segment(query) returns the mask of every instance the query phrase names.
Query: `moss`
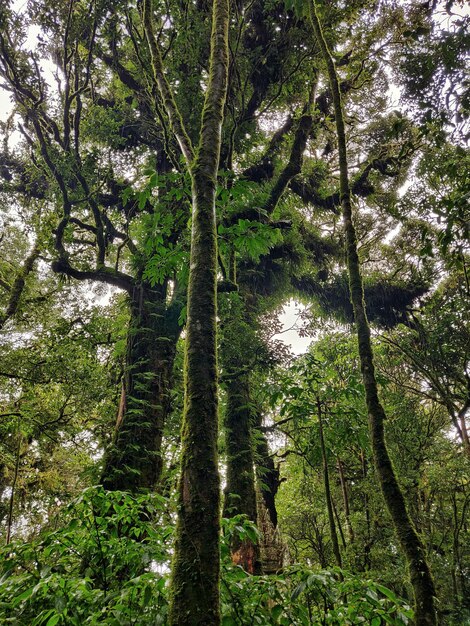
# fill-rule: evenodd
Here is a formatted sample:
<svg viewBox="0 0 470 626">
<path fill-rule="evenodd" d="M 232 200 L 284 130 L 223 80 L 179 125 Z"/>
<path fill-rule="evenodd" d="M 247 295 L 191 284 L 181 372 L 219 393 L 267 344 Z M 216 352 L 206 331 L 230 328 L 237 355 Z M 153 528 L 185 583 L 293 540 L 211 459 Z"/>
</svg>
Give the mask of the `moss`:
<svg viewBox="0 0 470 626">
<path fill-rule="evenodd" d="M 32 272 L 35 262 L 39 256 L 40 252 L 39 246 L 35 245 L 33 249 L 24 262 L 13 282 L 9 291 L 9 296 L 6 308 L 4 313 L 0 315 L 0 328 L 2 328 L 7 320 L 15 315 L 18 309 L 25 286 L 28 275 Z"/>
<path fill-rule="evenodd" d="M 224 516 L 228 517 L 239 514 L 244 514 L 253 522 L 257 523 L 257 510 L 252 435 L 253 417 L 253 408 L 249 391 L 249 380 L 247 374 L 243 374 L 226 386 L 227 398 L 225 416 L 225 439 L 227 471 L 224 507 Z M 259 546 L 248 541 L 241 542 L 235 538 L 232 548 L 232 559 L 250 573 L 261 573 Z"/>
<path fill-rule="evenodd" d="M 225 440 L 227 459 L 227 470 L 224 511 L 225 516 L 240 514 L 246 514 L 252 521 L 256 522 L 256 497 L 254 485 L 253 454 L 251 436 L 252 410 L 250 404 L 248 376 L 244 375 L 226 386 L 227 397 L 225 415 Z"/>
<path fill-rule="evenodd" d="M 256 411 L 255 417 L 256 421 L 255 440 L 256 450 L 255 457 L 257 478 L 264 505 L 269 515 L 270 521 L 275 530 L 277 528 L 278 518 L 275 500 L 280 484 L 280 473 L 274 462 L 268 446 L 268 442 L 265 434 L 262 430 L 262 417 L 260 412 Z"/>
<path fill-rule="evenodd" d="M 229 7 L 228 0 L 214 0 L 213 6 L 210 69 L 197 156 L 191 164 L 193 203 L 185 364 L 185 405 L 182 434 L 181 473 L 178 500 L 178 515 L 171 583 L 169 622 L 172 626 L 198 625 L 217 626 L 220 622 L 219 593 L 220 566 L 219 547 L 220 521 L 220 491 L 217 448 L 218 428 L 216 325 L 217 240 L 215 214 L 216 176 L 219 162 L 223 113 L 227 87 Z"/>
<path fill-rule="evenodd" d="M 188 314 L 186 330 L 185 381 L 185 406 L 182 435 L 181 476 L 178 501 L 179 505 L 174 559 L 172 571 L 170 623 L 175 625 L 194 624 L 219 624 L 219 482 L 217 452 L 218 422 L 217 390 L 216 331 L 216 240 L 214 208 L 214 185 L 209 183 L 203 186 L 199 180 L 194 186 L 194 203 L 188 299 Z"/>
<path fill-rule="evenodd" d="M 310 113 L 314 97 L 316 85 L 315 79 L 315 87 L 312 91 L 312 95 L 307 108 L 308 110 L 300 119 L 297 127 L 289 161 L 287 165 L 283 170 L 278 178 L 272 188 L 267 202 L 264 208 L 269 215 L 273 213 L 282 195 L 287 188 L 292 179 L 301 172 L 304 152 L 306 148 L 308 138 L 313 126 L 314 118 Z"/>
<path fill-rule="evenodd" d="M 412 306 L 414 301 L 427 291 L 426 285 L 421 284 L 393 282 L 384 278 L 371 278 L 363 282 L 365 306 L 368 320 L 376 323 L 384 328 L 392 328 L 400 323 L 408 323 L 408 311 Z M 302 295 L 313 296 L 325 312 L 334 316 L 342 322 L 350 323 L 354 322 L 354 312 L 350 297 L 349 284 L 349 279 L 346 273 L 336 277 L 330 281 L 322 281 L 320 276 L 317 272 L 317 276 L 305 275 L 295 279 L 294 285 Z"/>
</svg>

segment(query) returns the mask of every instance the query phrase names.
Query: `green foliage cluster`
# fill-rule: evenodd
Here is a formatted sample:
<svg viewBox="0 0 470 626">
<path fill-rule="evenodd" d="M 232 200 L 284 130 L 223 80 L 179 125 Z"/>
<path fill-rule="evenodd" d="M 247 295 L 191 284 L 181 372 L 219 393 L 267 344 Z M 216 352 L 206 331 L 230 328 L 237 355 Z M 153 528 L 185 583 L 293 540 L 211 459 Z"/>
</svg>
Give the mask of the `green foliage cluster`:
<svg viewBox="0 0 470 626">
<path fill-rule="evenodd" d="M 167 624 L 168 596 L 168 565 L 171 554 L 173 526 L 165 498 L 156 494 L 134 497 L 124 492 L 108 492 L 99 487 L 91 487 L 63 509 L 55 527 L 45 528 L 37 538 L 27 543 L 13 543 L 1 548 L 0 587 L 0 618 L 4 624 L 23 626 L 89 625 L 128 626 L 134 624 L 154 626 Z M 250 624 L 261 626 L 306 626 L 317 623 L 358 625 L 363 624 L 402 626 L 409 624 L 412 614 L 410 607 L 390 590 L 380 584 L 337 570 L 314 570 L 301 566 L 290 567 L 280 574 L 271 576 L 251 576 L 230 561 L 230 547 L 233 536 L 258 542 L 259 536 L 257 528 L 242 515 L 224 521 L 221 545 L 222 563 L 222 625 L 227 626 L 246 626 Z"/>
<path fill-rule="evenodd" d="M 161 523 L 162 511 L 162 498 L 156 495 L 135 498 L 124 492 L 105 492 L 102 488 L 94 487 L 86 490 L 62 511 L 59 529 L 48 528 L 46 532 L 30 543 L 12 544 L 2 548 L 2 566 L 0 615 L 3 623 L 39 626 L 99 624 L 120 625 L 136 623 L 143 624 L 164 624 L 167 607 L 164 577 L 148 568 L 167 561 L 171 528 Z"/>
<path fill-rule="evenodd" d="M 236 224 L 228 227 L 219 224 L 218 231 L 222 241 L 226 241 L 231 243 L 236 251 L 242 256 L 258 262 L 261 256 L 266 255 L 273 246 L 282 241 L 279 229 L 275 229 L 263 223 L 244 219 L 239 219 Z"/>
<path fill-rule="evenodd" d="M 386 624 L 397 626 L 404 626 L 411 623 L 413 613 L 407 603 L 398 597 L 389 589 L 369 579 L 363 579 L 337 569 L 325 570 L 315 570 L 302 566 L 289 567 L 281 574 L 269 576 L 250 577 L 242 569 L 234 567 L 224 570 L 225 575 L 222 580 L 224 586 L 222 610 L 224 615 L 222 622 L 223 626 L 242 626 L 246 625 L 273 626 L 309 626 L 314 624 L 351 625 L 369 624 L 375 626 Z"/>
<path fill-rule="evenodd" d="M 278 506 L 281 523 L 295 561 L 320 562 L 325 566 L 334 560 L 325 507 L 325 494 L 318 420 L 318 402 L 322 407 L 326 460 L 330 473 L 331 495 L 335 505 L 335 520 L 344 567 L 367 572 L 400 595 L 408 597 L 409 590 L 404 568 L 371 468 L 372 461 L 364 405 L 364 390 L 357 369 L 350 366 L 357 357 L 357 349 L 347 332 L 329 332 L 311 346 L 309 353 L 296 359 L 287 372 L 281 372 L 272 388 L 271 400 L 278 426 L 277 430 L 287 437 L 278 454 L 283 461 L 283 474 L 287 479 L 280 488 Z M 445 300 L 456 296 L 455 285 L 449 284 L 436 292 L 416 318 L 416 328 L 397 328 L 376 344 L 376 364 L 381 395 L 390 417 L 385 426 L 390 453 L 411 513 L 426 545 L 440 598 L 441 624 L 460 624 L 469 619 L 465 582 L 468 565 L 468 459 L 462 446 L 457 454 L 452 440 L 456 437 L 458 423 L 454 420 L 466 399 L 464 367 L 458 360 L 466 351 L 456 346 L 466 331 L 457 306 L 450 321 Z M 440 346 L 433 343 L 434 331 L 443 339 Z M 438 328 L 440 323 L 453 327 L 447 330 Z M 449 355 L 448 365 L 443 366 L 444 355 Z"/>
</svg>

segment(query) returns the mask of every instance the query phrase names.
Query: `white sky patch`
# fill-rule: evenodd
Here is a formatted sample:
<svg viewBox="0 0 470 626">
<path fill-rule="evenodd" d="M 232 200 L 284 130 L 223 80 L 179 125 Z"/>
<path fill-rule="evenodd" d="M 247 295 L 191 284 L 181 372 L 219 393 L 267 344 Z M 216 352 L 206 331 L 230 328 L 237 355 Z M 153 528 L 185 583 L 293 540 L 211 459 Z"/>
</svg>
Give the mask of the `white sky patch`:
<svg viewBox="0 0 470 626">
<path fill-rule="evenodd" d="M 6 122 L 8 118 L 11 113 L 13 107 L 12 102 L 10 97 L 10 93 L 3 89 L 0 89 L 0 121 Z"/>
<path fill-rule="evenodd" d="M 283 325 L 282 332 L 272 338 L 282 341 L 288 346 L 295 355 L 299 355 L 305 353 L 313 340 L 311 336 L 305 337 L 300 335 L 300 331 L 302 327 L 301 312 L 305 310 L 305 306 L 293 300 L 291 300 L 283 306 L 283 311 L 279 317 Z"/>
<path fill-rule="evenodd" d="M 399 224 L 389 232 L 385 237 L 383 241 L 383 243 L 388 244 L 390 244 L 393 239 L 398 235 L 403 225 Z"/>
</svg>

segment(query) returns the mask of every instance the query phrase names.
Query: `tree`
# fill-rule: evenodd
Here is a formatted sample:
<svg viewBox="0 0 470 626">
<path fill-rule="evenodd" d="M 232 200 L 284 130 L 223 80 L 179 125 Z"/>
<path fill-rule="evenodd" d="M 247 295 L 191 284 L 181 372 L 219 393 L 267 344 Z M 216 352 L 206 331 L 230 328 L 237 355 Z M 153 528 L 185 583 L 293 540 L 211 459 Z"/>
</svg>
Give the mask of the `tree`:
<svg viewBox="0 0 470 626">
<path fill-rule="evenodd" d="M 225 0 L 213 0 L 211 46 L 208 80 L 202 116 L 199 143 L 194 152 L 163 70 L 161 55 L 154 33 L 151 0 L 145 0 L 143 12 L 144 27 L 150 50 L 154 77 L 189 171 L 192 183 L 193 202 L 190 265 L 188 289 L 188 311 L 185 366 L 185 407 L 183 421 L 178 520 L 172 574 L 172 599 L 170 609 L 170 624 L 219 624 L 219 479 L 217 463 L 217 435 L 218 431 L 216 334 L 217 238 L 215 208 L 217 176 L 220 154 L 221 134 L 228 76 L 228 49 L 229 5 Z"/>
<path fill-rule="evenodd" d="M 360 360 L 368 410 L 372 445 L 376 467 L 385 501 L 392 517 L 402 548 L 406 554 L 415 595 L 416 611 L 416 622 L 418 626 L 437 623 L 434 605 L 435 587 L 426 559 L 423 546 L 412 523 L 387 450 L 384 437 L 384 422 L 386 415 L 378 396 L 378 390 L 375 374 L 369 324 L 365 312 L 363 284 L 357 250 L 356 232 L 353 223 L 351 190 L 349 180 L 345 129 L 340 88 L 335 64 L 324 38 L 314 3 L 311 13 L 312 25 L 326 64 L 333 98 L 338 139 L 340 175 L 341 200 L 346 238 L 346 254 L 349 277 L 349 284 L 358 340 Z"/>
<path fill-rule="evenodd" d="M 222 613 L 225 621 L 321 619 L 317 602 L 332 600 L 331 612 L 342 615 L 344 588 L 329 575 L 299 574 L 305 606 L 286 606 L 291 577 L 248 577 L 260 571 L 259 546 L 253 524 L 262 496 L 277 537 L 286 529 L 301 541 L 292 548 L 300 561 L 327 566 L 335 562 L 390 583 L 398 594 L 410 596 L 403 562 L 376 491 L 353 344 L 323 346 L 325 383 L 315 386 L 307 369 L 298 373 L 298 385 L 309 398 L 298 406 L 298 433 L 289 415 L 275 417 L 278 405 L 297 404 L 285 389 L 271 406 L 268 399 L 280 364 L 287 368 L 288 352 L 271 338 L 280 327 L 276 316 L 287 298 L 300 299 L 308 308 L 312 332 L 316 338 L 328 323 L 361 326 L 361 357 L 371 365 L 370 321 L 388 330 L 384 337 L 412 353 L 405 361 L 395 347 L 382 362 L 383 344 L 376 344 L 379 377 L 367 380 L 373 425 L 387 428 L 388 456 L 395 468 L 395 500 L 409 509 L 432 565 L 440 592 L 453 598 L 448 610 L 463 616 L 465 483 L 458 481 L 448 499 L 440 491 L 453 474 L 452 462 L 464 467 L 458 448 L 446 440 L 444 406 L 463 433 L 459 413 L 465 406 L 465 324 L 449 310 L 453 301 L 462 309 L 466 274 L 463 148 L 442 117 L 442 92 L 462 93 L 443 78 L 447 72 L 461 84 L 463 36 L 441 36 L 453 46 L 449 66 L 437 37 L 433 40 L 432 71 L 439 79 L 435 92 L 413 96 L 412 57 L 425 66 L 425 50 L 437 7 L 356 2 L 320 5 L 323 34 L 336 47 L 326 57 L 337 74 L 325 72 L 325 52 L 313 36 L 307 3 L 255 2 L 245 6 L 206 3 L 67 2 L 53 7 L 48 0 L 34 0 L 22 19 L 4 6 L 0 58 L 3 81 L 16 100 L 12 116 L 2 127 L 5 142 L 0 159 L 1 195 L 33 228 L 21 244 L 22 260 L 13 259 L 14 243 L 6 245 L 1 267 L 6 332 L 40 335 L 42 308 L 27 310 L 39 284 L 57 284 L 45 267 L 72 284 L 103 283 L 124 293 L 120 311 L 106 309 L 115 321 L 105 349 L 93 342 L 65 363 L 79 371 L 80 354 L 97 352 L 96 368 L 81 382 L 84 409 L 106 371 L 110 375 L 102 391 L 115 401 L 116 426 L 93 410 L 92 431 L 81 410 L 70 430 L 62 428 L 61 443 L 81 429 L 96 451 L 112 438 L 103 460 L 96 457 L 92 477 L 101 469 L 101 484 L 117 493 L 96 497 L 112 522 L 111 506 L 135 500 L 128 494 L 157 489 L 170 497 L 163 516 L 173 521 L 173 477 L 181 466 L 170 615 L 173 623 L 218 623 L 219 523 L 217 376 L 220 367 L 223 442 L 221 461 L 226 466 L 225 522 Z M 4 502 L 10 486 L 20 487 L 37 445 L 43 458 L 50 452 L 38 430 L 27 431 L 6 417 Z M 430 115 L 387 102 L 391 59 L 395 62 L 394 76 L 411 104 L 429 105 Z M 345 232 L 340 225 L 342 203 L 345 210 L 355 298 L 350 301 L 343 260 Z M 459 298 L 431 296 L 437 277 L 457 277 Z M 106 558 L 91 584 L 107 597 L 100 606 L 113 606 Z M 10 389 L 5 412 L 20 413 L 26 424 L 29 399 L 18 409 Z M 450 474 L 441 483 L 431 471 L 433 452 Z M 60 415 L 61 388 L 47 387 L 48 401 Z M 35 500 L 11 498 L 16 518 Z M 24 39 L 31 24 L 41 29 L 37 48 Z M 182 437 L 177 435 L 184 377 L 186 396 Z M 111 570 L 122 581 L 135 570 L 133 562 Z M 296 515 L 286 515 L 286 493 L 300 502 Z M 115 530 L 94 513 L 100 537 Z M 137 585 L 141 620 L 145 611 L 143 577 Z M 99 544 L 82 561 L 100 566 Z M 107 352 L 117 336 L 121 347 L 117 360 Z M 429 189 L 442 176 L 444 183 L 433 200 Z M 14 147 L 11 132 L 16 126 L 23 139 Z M 140 575 L 155 581 L 144 559 Z M 37 241 L 40 256 L 25 264 Z M 220 323 L 218 365 L 216 358 L 216 323 Z M 449 336 L 445 324 L 459 329 L 458 338 Z M 447 310 L 443 324 L 437 323 L 440 306 Z M 350 221 L 353 202 L 357 207 L 353 232 Z M 180 359 L 182 345 L 186 354 L 185 376 Z M 335 125 L 343 119 L 346 139 Z M 4 363 L 17 355 L 10 347 Z M 445 338 L 438 360 L 435 347 Z M 64 486 L 64 499 L 74 491 Z"/>
<path fill-rule="evenodd" d="M 87 30 L 85 19 L 86 7 L 70 3 L 67 10 L 50 16 L 47 3 L 38 3 L 36 19 L 50 38 L 50 44 L 41 43 L 37 54 L 47 54 L 59 72 L 63 73 L 64 83 L 57 81 L 60 105 L 56 111 L 48 99 L 48 87 L 36 56 L 33 60 L 20 46 L 24 31 L 16 16 L 5 8 L 2 18 L 10 33 L 1 40 L 2 74 L 15 100 L 17 109 L 24 117 L 23 135 L 31 154 L 6 148 L 3 155 L 4 193 L 12 193 L 19 199 L 48 205 L 43 218 L 49 229 L 44 246 L 51 257 L 54 271 L 81 281 L 98 281 L 123 290 L 128 293 L 130 314 L 128 347 L 122 395 L 114 442 L 107 454 L 102 481 L 109 488 L 141 489 L 153 487 L 158 481 L 162 467 L 161 446 L 163 425 L 168 409 L 171 374 L 176 342 L 181 331 L 178 321 L 184 302 L 184 288 L 175 285 L 169 298 L 169 277 L 181 261 L 181 253 L 175 254 L 174 249 L 186 214 L 184 193 L 175 198 L 160 192 L 160 202 L 150 199 L 152 186 L 147 186 L 140 194 L 119 172 L 119 151 L 125 152 L 136 143 L 155 150 L 161 146 L 161 136 L 149 137 L 151 106 L 143 84 L 121 65 L 118 56 L 109 56 L 106 46 L 111 46 L 117 22 L 110 21 L 108 30 L 103 25 L 109 8 L 105 3 L 92 9 L 92 31 Z M 128 93 L 112 88 L 102 96 L 90 86 L 100 84 L 100 73 L 92 74 L 92 64 L 98 58 L 114 67 Z M 149 260 L 157 245 L 169 251 L 163 266 L 150 267 Z M 162 176 L 169 171 L 167 154 L 158 152 L 157 170 Z M 130 92 L 137 98 L 137 115 L 126 101 Z M 181 211 L 180 220 L 169 222 L 165 212 Z M 112 147 L 113 157 L 102 155 L 105 144 Z M 130 137 L 122 132 L 130 125 L 134 129 Z M 140 238 L 140 249 L 133 241 Z M 145 121 L 135 120 L 140 113 Z"/>
</svg>

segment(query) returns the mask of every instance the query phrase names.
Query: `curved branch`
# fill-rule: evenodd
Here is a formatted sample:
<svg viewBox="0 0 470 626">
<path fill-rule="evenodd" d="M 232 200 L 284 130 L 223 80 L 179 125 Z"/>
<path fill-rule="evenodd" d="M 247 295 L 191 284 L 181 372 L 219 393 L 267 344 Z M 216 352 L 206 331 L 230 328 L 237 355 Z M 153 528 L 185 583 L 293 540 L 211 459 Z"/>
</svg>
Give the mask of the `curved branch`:
<svg viewBox="0 0 470 626">
<path fill-rule="evenodd" d="M 118 287 L 130 293 L 135 286 L 135 279 L 131 276 L 107 266 L 103 266 L 93 270 L 79 270 L 72 267 L 66 258 L 61 258 L 52 262 L 52 268 L 54 272 L 64 274 L 78 280 L 90 280 L 100 282 Z"/>
<path fill-rule="evenodd" d="M 150 52 L 153 75 L 154 80 L 158 88 L 173 131 L 180 146 L 181 151 L 189 166 L 194 158 L 194 151 L 189 137 L 186 131 L 182 117 L 175 100 L 169 83 L 165 75 L 161 54 L 157 42 L 154 30 L 151 4 L 151 0 L 144 0 L 143 5 L 143 25 Z"/>
<path fill-rule="evenodd" d="M 34 264 L 40 253 L 40 249 L 36 243 L 31 252 L 25 260 L 14 281 L 9 289 L 10 293 L 10 296 L 4 313 L 0 315 L 0 329 L 3 327 L 7 320 L 14 316 L 18 309 L 25 286 L 27 276 L 32 272 Z"/>
</svg>

